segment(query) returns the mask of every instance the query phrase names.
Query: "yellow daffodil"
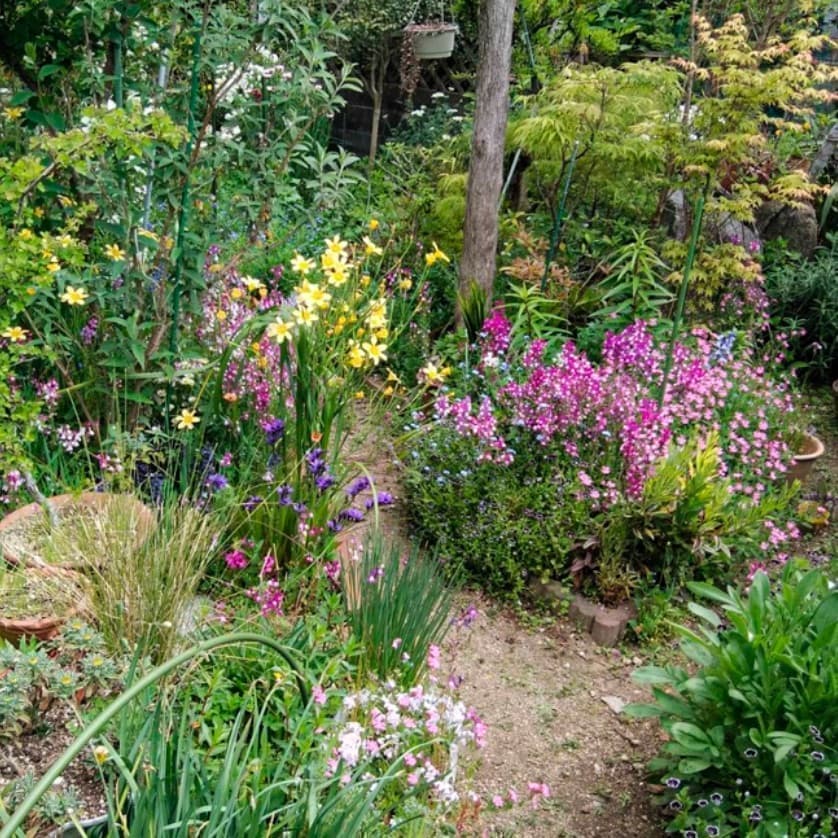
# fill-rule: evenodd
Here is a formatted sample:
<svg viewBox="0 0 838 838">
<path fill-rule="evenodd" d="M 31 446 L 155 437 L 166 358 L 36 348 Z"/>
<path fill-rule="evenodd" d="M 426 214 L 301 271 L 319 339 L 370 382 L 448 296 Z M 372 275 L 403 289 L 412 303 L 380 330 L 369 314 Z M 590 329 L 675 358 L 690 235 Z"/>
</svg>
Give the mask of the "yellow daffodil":
<svg viewBox="0 0 838 838">
<path fill-rule="evenodd" d="M 376 218 L 372 218 L 368 223 L 368 228 L 369 226 L 370 231 L 374 231 L 378 229 L 380 225 L 378 220 Z"/>
<path fill-rule="evenodd" d="M 365 255 L 369 256 L 376 255 L 381 255 L 383 252 L 382 248 L 377 245 L 366 235 L 363 239 L 364 249 Z"/>
<path fill-rule="evenodd" d="M 291 267 L 293 271 L 303 276 L 305 276 L 313 270 L 315 266 L 313 261 L 305 258 L 299 252 L 295 252 L 294 256 L 291 261 Z"/>
<path fill-rule="evenodd" d="M 265 288 L 264 283 L 255 277 L 245 276 L 241 278 L 243 283 L 249 292 L 253 293 L 261 290 Z"/>
<path fill-rule="evenodd" d="M 281 344 L 293 337 L 293 330 L 292 325 L 278 318 L 277 320 L 269 324 L 266 330 L 266 335 L 278 343 Z"/>
<path fill-rule="evenodd" d="M 66 304 L 74 306 L 81 306 L 85 304 L 89 296 L 88 292 L 84 288 L 80 287 L 76 288 L 68 285 L 65 290 L 60 296 L 59 299 Z"/>
<path fill-rule="evenodd" d="M 433 250 L 425 255 L 425 259 L 426 265 L 430 267 L 438 261 L 442 261 L 447 263 L 450 262 L 449 258 L 438 246 L 436 242 L 432 242 Z"/>
<path fill-rule="evenodd" d="M 107 257 L 113 261 L 117 261 L 124 260 L 126 255 L 125 251 L 116 243 L 107 245 L 104 249 L 104 252 Z"/>
<path fill-rule="evenodd" d="M 348 277 L 347 271 L 348 267 L 344 262 L 335 262 L 331 268 L 326 269 L 328 283 L 335 287 L 340 287 L 345 283 Z"/>
<path fill-rule="evenodd" d="M 3 113 L 6 118 L 10 120 L 15 120 L 19 119 L 23 116 L 24 112 L 23 108 L 11 106 L 3 109 Z"/>
<path fill-rule="evenodd" d="M 443 377 L 435 364 L 429 362 L 420 371 L 421 376 L 427 384 L 438 384 L 443 381 Z"/>
<path fill-rule="evenodd" d="M 294 318 L 299 325 L 303 326 L 307 326 L 315 322 L 319 319 L 316 311 L 310 308 L 302 306 L 295 309 L 293 313 Z"/>
<path fill-rule="evenodd" d="M 14 343 L 23 342 L 27 339 L 27 331 L 18 326 L 9 326 L 3 331 L 2 336 Z"/>
<path fill-rule="evenodd" d="M 363 349 L 374 365 L 376 366 L 382 361 L 387 361 L 387 353 L 386 355 L 387 346 L 383 344 L 379 344 L 376 338 L 374 337 L 368 342 L 363 342 Z"/>
<path fill-rule="evenodd" d="M 355 340 L 350 341 L 350 346 L 347 361 L 348 365 L 356 369 L 362 368 L 366 362 L 366 358 L 362 349 Z"/>
<path fill-rule="evenodd" d="M 175 425 L 178 430 L 190 430 L 196 426 L 200 421 L 199 416 L 192 410 L 185 408 L 175 417 Z"/>
<path fill-rule="evenodd" d="M 341 240 L 339 235 L 335 235 L 332 239 L 325 239 L 326 252 L 342 257 L 345 256 L 347 249 L 347 241 Z"/>
</svg>

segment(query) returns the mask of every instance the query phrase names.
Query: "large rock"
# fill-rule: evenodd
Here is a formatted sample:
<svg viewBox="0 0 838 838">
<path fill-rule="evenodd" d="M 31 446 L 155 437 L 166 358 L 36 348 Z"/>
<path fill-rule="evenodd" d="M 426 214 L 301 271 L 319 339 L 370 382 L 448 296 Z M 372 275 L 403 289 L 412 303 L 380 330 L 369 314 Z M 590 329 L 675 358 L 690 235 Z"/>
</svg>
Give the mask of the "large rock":
<svg viewBox="0 0 838 838">
<path fill-rule="evenodd" d="M 757 228 L 763 240 L 784 239 L 790 249 L 810 258 L 817 247 L 818 229 L 817 217 L 813 206 L 806 204 L 798 206 L 790 206 L 777 201 L 768 201 L 761 205 L 755 213 Z"/>
</svg>

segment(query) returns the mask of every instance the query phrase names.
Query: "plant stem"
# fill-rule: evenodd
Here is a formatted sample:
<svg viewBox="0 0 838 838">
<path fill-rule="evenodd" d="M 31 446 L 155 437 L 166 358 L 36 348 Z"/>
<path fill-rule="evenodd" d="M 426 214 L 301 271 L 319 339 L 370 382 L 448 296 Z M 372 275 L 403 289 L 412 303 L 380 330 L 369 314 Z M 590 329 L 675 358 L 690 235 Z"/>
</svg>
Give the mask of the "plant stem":
<svg viewBox="0 0 838 838">
<path fill-rule="evenodd" d="M 307 705 L 310 699 L 308 687 L 299 668 L 285 647 L 272 638 L 254 633 L 238 633 L 214 638 L 197 644 L 190 649 L 156 667 L 124 692 L 89 724 L 52 765 L 14 812 L 0 833 L 0 838 L 15 838 L 16 831 L 20 829 L 31 811 L 41 798 L 94 737 L 100 734 L 117 714 L 145 690 L 180 665 L 216 648 L 241 643 L 260 643 L 271 648 L 280 655 L 294 672 L 303 701 Z"/>
<path fill-rule="evenodd" d="M 674 315 L 671 336 L 664 364 L 663 377 L 658 402 L 659 406 L 662 406 L 672 365 L 674 350 L 683 316 L 688 285 L 695 258 L 702 224 L 705 199 L 705 195 L 703 191 L 696 203 L 691 238 L 678 298 Z"/>
</svg>

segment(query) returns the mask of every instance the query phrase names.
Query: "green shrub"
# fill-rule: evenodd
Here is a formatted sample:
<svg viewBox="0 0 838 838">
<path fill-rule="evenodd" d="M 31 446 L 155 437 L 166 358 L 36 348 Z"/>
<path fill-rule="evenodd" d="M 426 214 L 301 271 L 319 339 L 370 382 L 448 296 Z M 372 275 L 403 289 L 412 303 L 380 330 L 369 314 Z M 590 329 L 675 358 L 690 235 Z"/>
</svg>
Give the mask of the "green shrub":
<svg viewBox="0 0 838 838">
<path fill-rule="evenodd" d="M 803 334 L 793 334 L 789 348 L 794 360 L 804 363 L 807 374 L 814 378 L 830 380 L 838 378 L 838 238 L 833 237 L 831 249 L 821 249 L 811 261 L 789 259 L 766 270 L 766 287 L 770 300 L 772 318 L 781 328 L 804 329 Z"/>
<path fill-rule="evenodd" d="M 838 595 L 820 569 L 804 572 L 790 562 L 775 590 L 765 573 L 756 574 L 747 595 L 697 582 L 689 585 L 694 594 L 722 606 L 724 617 L 697 602 L 688 606 L 699 622 L 697 629 L 678 627 L 682 651 L 697 668 L 647 667 L 636 672 L 637 681 L 652 685 L 654 702 L 626 708 L 634 716 L 658 716 L 669 740 L 650 767 L 666 788 L 666 803 L 674 816 L 669 829 L 685 835 L 826 836 L 838 823 L 836 806 L 838 762 L 835 740 L 838 730 Z"/>
<path fill-rule="evenodd" d="M 569 484 L 553 472 L 552 463 L 543 454 L 527 456 L 523 438 L 514 462 L 509 467 L 478 461 L 478 451 L 472 440 L 458 436 L 452 429 L 437 427 L 415 438 L 409 451 L 406 479 L 407 506 L 413 531 L 420 540 L 434 546 L 440 558 L 480 583 L 487 590 L 500 596 L 517 596 L 530 576 L 562 576 L 568 571 L 572 554 L 577 548 L 586 508 L 569 492 Z"/>
</svg>

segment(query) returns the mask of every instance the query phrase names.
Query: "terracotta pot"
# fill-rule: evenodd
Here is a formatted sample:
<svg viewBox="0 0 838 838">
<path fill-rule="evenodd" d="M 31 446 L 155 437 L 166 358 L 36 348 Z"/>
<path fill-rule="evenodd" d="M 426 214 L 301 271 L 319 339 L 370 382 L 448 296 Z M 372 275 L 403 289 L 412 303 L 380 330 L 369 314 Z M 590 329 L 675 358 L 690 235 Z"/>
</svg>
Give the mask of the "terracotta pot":
<svg viewBox="0 0 838 838">
<path fill-rule="evenodd" d="M 64 494 L 48 498 L 49 502 L 57 512 L 71 506 L 81 507 L 94 510 L 100 510 L 118 497 L 122 503 L 128 498 L 128 502 L 135 507 L 139 533 L 149 532 L 154 522 L 154 513 L 138 499 L 108 493 L 86 492 L 78 495 Z M 43 516 L 47 513 L 39 503 L 31 503 L 12 512 L 0 521 L 0 537 L 5 530 L 19 525 L 23 520 Z M 4 545 L 2 549 L 2 558 L 8 563 L 15 566 L 22 563 L 35 567 L 47 567 L 48 565 L 35 557 L 21 558 Z M 56 566 L 71 569 L 78 569 L 76 564 L 72 562 L 62 563 Z"/>
<path fill-rule="evenodd" d="M 33 618 L 22 617 L 18 618 L 0 617 L 0 637 L 17 646 L 22 638 L 35 639 L 41 641 L 48 640 L 57 635 L 66 621 L 83 613 L 85 609 L 84 594 L 77 582 L 78 575 L 71 571 L 58 568 L 45 567 L 41 568 L 31 567 L 22 572 L 52 576 L 66 579 L 68 585 L 78 586 L 78 604 L 72 607 L 64 614 Z"/>
<path fill-rule="evenodd" d="M 804 434 L 804 438 L 799 451 L 793 455 L 793 460 L 786 473 L 786 481 L 790 484 L 796 480 L 803 482 L 811 472 L 816 461 L 824 454 L 825 448 L 823 442 L 815 436 L 810 434 Z"/>
</svg>

